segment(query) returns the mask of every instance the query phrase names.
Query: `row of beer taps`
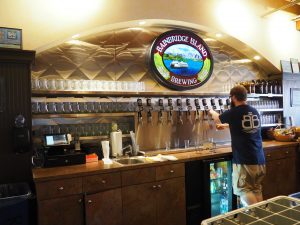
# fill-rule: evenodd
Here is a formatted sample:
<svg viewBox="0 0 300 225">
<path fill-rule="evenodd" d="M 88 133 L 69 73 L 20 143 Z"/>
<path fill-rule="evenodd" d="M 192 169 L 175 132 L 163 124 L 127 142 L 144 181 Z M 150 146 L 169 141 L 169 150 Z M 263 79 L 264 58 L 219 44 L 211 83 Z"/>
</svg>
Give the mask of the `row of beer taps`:
<svg viewBox="0 0 300 225">
<path fill-rule="evenodd" d="M 212 109 L 220 113 L 221 113 L 225 110 L 230 108 L 230 99 L 221 98 L 215 99 L 217 98 L 184 98 L 186 99 L 178 98 L 177 99 L 167 98 L 166 105 L 163 98 L 159 98 L 154 104 L 152 98 L 148 98 L 144 99 L 144 104 L 142 98 L 137 98 L 137 104 L 138 124 L 143 124 L 143 116 L 142 111 L 146 112 L 147 118 L 147 123 L 153 124 L 153 112 L 158 112 L 158 123 L 163 124 L 163 112 L 167 112 L 167 124 L 173 124 L 173 112 L 175 111 L 177 114 L 177 123 L 184 124 L 183 115 L 185 111 L 187 121 L 192 124 L 193 122 L 192 115 L 191 111 L 195 111 L 194 123 L 200 120 L 213 120 L 208 112 Z M 194 102 L 194 104 L 191 103 Z M 210 104 L 207 103 L 210 102 Z"/>
</svg>

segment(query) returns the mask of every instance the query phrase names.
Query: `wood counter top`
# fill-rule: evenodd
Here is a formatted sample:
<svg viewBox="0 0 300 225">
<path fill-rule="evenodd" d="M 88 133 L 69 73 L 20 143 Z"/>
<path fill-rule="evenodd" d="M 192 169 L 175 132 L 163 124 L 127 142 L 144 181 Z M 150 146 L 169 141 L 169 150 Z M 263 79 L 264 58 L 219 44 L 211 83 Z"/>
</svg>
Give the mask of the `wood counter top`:
<svg viewBox="0 0 300 225">
<path fill-rule="evenodd" d="M 175 161 L 153 162 L 149 162 L 140 164 L 130 165 L 122 165 L 118 163 L 114 162 L 110 165 L 106 165 L 101 161 L 78 165 L 60 167 L 46 168 L 36 168 L 32 169 L 33 176 L 34 182 L 40 182 L 57 179 L 64 178 L 68 178 L 105 173 L 142 168 L 182 162 L 197 160 L 210 159 L 231 156 L 231 147 L 222 147 L 216 149 L 215 154 L 208 150 L 197 151 L 193 150 L 186 151 L 182 151 L 178 153 L 169 151 L 168 154 L 172 154 L 179 159 Z M 268 141 L 264 141 L 263 144 L 264 149 L 269 149 L 281 147 L 296 146 L 299 144 L 296 142 L 286 142 Z"/>
</svg>

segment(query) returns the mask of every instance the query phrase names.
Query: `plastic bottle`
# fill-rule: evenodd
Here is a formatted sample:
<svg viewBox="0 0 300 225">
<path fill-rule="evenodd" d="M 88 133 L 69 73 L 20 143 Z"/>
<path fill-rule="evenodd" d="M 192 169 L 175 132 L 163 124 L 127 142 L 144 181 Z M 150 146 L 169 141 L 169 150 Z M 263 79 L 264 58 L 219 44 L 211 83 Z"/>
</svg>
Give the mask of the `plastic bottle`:
<svg viewBox="0 0 300 225">
<path fill-rule="evenodd" d="M 223 184 L 223 189 L 220 201 L 220 213 L 223 214 L 228 212 L 228 198 L 226 190 L 227 192 L 227 186 L 225 182 Z"/>
</svg>

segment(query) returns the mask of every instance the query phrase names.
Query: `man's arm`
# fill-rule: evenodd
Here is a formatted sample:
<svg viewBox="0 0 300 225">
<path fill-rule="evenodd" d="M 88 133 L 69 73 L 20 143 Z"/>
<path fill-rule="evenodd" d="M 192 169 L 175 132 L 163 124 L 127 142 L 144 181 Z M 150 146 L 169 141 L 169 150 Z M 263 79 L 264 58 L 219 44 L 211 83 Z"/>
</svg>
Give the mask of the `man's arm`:
<svg viewBox="0 0 300 225">
<path fill-rule="evenodd" d="M 218 130 L 222 130 L 229 127 L 229 124 L 228 123 L 224 123 L 224 125 L 220 120 L 220 114 L 215 111 L 211 109 L 209 112 L 211 115 L 216 124 L 216 129 Z"/>
</svg>

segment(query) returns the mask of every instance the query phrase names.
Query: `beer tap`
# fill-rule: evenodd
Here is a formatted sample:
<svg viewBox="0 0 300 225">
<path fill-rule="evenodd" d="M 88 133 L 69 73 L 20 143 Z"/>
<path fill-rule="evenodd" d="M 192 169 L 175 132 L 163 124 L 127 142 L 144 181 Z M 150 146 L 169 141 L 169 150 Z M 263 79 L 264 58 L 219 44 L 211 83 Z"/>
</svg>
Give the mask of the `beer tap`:
<svg viewBox="0 0 300 225">
<path fill-rule="evenodd" d="M 181 99 L 177 99 L 178 114 L 178 121 L 177 119 L 178 123 L 183 124 L 182 113 L 182 100 Z"/>
<path fill-rule="evenodd" d="M 192 124 L 191 113 L 192 108 L 191 104 L 190 99 L 187 98 L 186 101 L 187 109 L 186 116 L 188 121 Z"/>
<path fill-rule="evenodd" d="M 227 99 L 226 100 L 226 108 L 229 109 L 231 108 L 231 102 L 229 98 Z"/>
<path fill-rule="evenodd" d="M 219 98 L 218 103 L 219 101 L 220 110 L 219 110 L 221 114 L 224 112 L 223 99 Z"/>
<path fill-rule="evenodd" d="M 146 102 L 147 108 L 148 106 L 147 118 L 147 122 L 152 124 L 152 114 L 153 106 L 152 108 L 151 98 L 147 98 Z"/>
<path fill-rule="evenodd" d="M 172 113 L 173 109 L 173 102 L 171 98 L 169 98 L 168 101 L 168 106 L 169 108 L 167 116 L 168 123 L 173 124 L 173 111 Z"/>
<path fill-rule="evenodd" d="M 200 118 L 200 112 L 199 114 L 200 106 L 199 99 L 195 99 L 194 101 L 196 109 L 195 117 L 195 121 L 198 121 Z"/>
<path fill-rule="evenodd" d="M 160 108 L 158 114 L 158 122 L 161 124 L 163 124 L 163 114 L 164 108 L 163 103 L 163 99 L 159 99 L 158 102 L 158 104 Z"/>
<path fill-rule="evenodd" d="M 138 124 L 139 124 L 143 125 L 143 121 L 142 114 L 143 108 L 142 99 L 138 98 L 140 99 L 137 99 L 138 111 Z"/>
</svg>

